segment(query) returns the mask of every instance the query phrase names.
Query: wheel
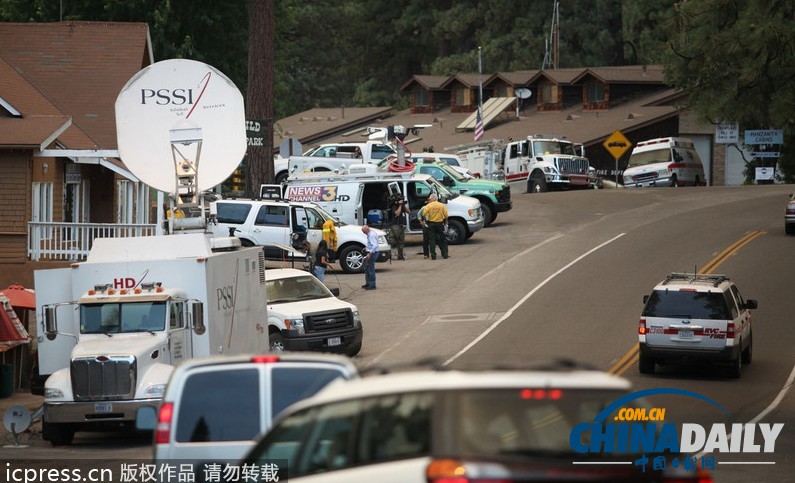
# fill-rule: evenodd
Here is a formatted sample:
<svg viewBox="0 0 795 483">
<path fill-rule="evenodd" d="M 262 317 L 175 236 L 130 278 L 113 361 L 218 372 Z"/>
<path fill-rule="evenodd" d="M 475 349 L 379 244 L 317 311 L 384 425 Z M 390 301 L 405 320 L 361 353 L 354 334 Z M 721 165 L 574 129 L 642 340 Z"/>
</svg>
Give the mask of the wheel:
<svg viewBox="0 0 795 483">
<path fill-rule="evenodd" d="M 743 360 L 743 356 L 741 352 L 731 363 L 729 370 L 729 376 L 732 378 L 740 378 Z"/>
<path fill-rule="evenodd" d="M 787 235 L 791 235 L 795 234 L 795 224 L 789 223 L 791 224 L 786 224 L 785 222 L 785 231 Z"/>
<path fill-rule="evenodd" d="M 749 340 L 747 345 L 742 352 L 742 363 L 748 365 L 746 364 L 751 364 L 752 360 L 753 343 L 752 332 L 749 336 Z"/>
<path fill-rule="evenodd" d="M 243 247 L 252 247 L 256 245 L 251 241 L 247 239 L 243 238 L 240 239 L 241 245 Z"/>
<path fill-rule="evenodd" d="M 49 440 L 53 446 L 70 445 L 73 441 L 75 430 L 70 424 L 62 423 L 49 423 L 43 420 L 42 425 L 42 438 L 45 440 Z"/>
<path fill-rule="evenodd" d="M 356 355 L 360 352 L 362 345 L 361 341 L 355 345 L 350 348 L 346 353 L 349 357 L 352 357 Z"/>
<path fill-rule="evenodd" d="M 470 239 L 474 234 L 474 232 L 467 231 L 466 238 L 466 239 Z"/>
<path fill-rule="evenodd" d="M 544 176 L 540 174 L 535 174 L 531 175 L 530 179 L 532 180 L 532 193 L 541 193 L 549 191 L 549 189 Z"/>
<path fill-rule="evenodd" d="M 285 349 L 285 345 L 284 338 L 280 332 L 276 331 L 269 332 L 269 342 L 270 352 L 283 352 Z"/>
<path fill-rule="evenodd" d="M 654 374 L 655 370 L 655 360 L 651 357 L 640 355 L 639 358 L 639 362 L 638 364 L 640 374 Z"/>
<path fill-rule="evenodd" d="M 288 173 L 285 171 L 278 173 L 275 178 L 275 183 L 278 184 L 285 184 L 288 177 Z"/>
<path fill-rule="evenodd" d="M 364 271 L 364 254 L 362 246 L 354 245 L 348 245 L 340 252 L 339 259 L 341 267 L 345 273 L 360 273 Z"/>
<path fill-rule="evenodd" d="M 678 181 L 676 175 L 672 175 L 671 180 L 671 187 L 678 187 Z"/>
<path fill-rule="evenodd" d="M 535 191 L 535 182 L 533 178 L 528 176 L 527 180 L 527 184 L 526 193 L 534 193 Z"/>
<path fill-rule="evenodd" d="M 481 201 L 481 208 L 483 213 L 484 221 L 484 227 L 489 226 L 496 218 L 496 210 L 491 206 L 487 202 Z"/>
<path fill-rule="evenodd" d="M 699 187 L 697 186 L 701 186 L 700 176 L 696 176 L 695 179 L 694 186 Z"/>
<path fill-rule="evenodd" d="M 462 222 L 455 220 L 448 220 L 448 227 L 446 233 L 448 244 L 453 245 L 462 244 L 466 239 L 467 230 Z"/>
</svg>

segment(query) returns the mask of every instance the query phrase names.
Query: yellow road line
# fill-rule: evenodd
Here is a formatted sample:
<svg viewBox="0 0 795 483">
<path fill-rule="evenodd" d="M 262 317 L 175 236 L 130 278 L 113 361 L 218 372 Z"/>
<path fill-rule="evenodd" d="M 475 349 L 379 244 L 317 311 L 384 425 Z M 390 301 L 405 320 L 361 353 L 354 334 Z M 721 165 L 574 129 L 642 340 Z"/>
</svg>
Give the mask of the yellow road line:
<svg viewBox="0 0 795 483">
<path fill-rule="evenodd" d="M 737 253 L 742 248 L 766 232 L 756 230 L 748 233 L 725 249 L 715 257 L 698 272 L 704 274 L 710 274 L 730 257 Z M 624 373 L 638 361 L 639 357 L 639 345 L 635 345 L 607 372 L 619 376 Z"/>
</svg>

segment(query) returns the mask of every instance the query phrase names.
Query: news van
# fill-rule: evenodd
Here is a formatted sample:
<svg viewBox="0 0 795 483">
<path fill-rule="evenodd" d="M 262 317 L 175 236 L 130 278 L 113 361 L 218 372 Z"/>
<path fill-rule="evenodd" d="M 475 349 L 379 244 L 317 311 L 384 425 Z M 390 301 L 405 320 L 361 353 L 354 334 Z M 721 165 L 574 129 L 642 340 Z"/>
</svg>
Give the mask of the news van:
<svg viewBox="0 0 795 483">
<path fill-rule="evenodd" d="M 406 235 L 422 234 L 422 229 L 416 215 L 431 193 L 436 193 L 440 201 L 446 204 L 448 212 L 448 225 L 447 236 L 449 244 L 461 244 L 484 226 L 484 219 L 480 201 L 472 197 L 454 194 L 430 175 L 421 174 L 365 171 L 360 173 L 338 174 L 326 172 L 302 173 L 288 178 L 283 198 L 298 201 L 310 201 L 319 205 L 342 222 L 359 225 L 366 224 L 379 228 L 385 227 L 388 199 L 399 193 L 407 200 L 412 216 L 404 214 L 407 219 Z"/>
<path fill-rule="evenodd" d="M 703 165 L 692 141 L 686 138 L 666 137 L 639 142 L 632 151 L 627 167 L 623 173 L 624 187 L 685 186 L 698 186 L 706 184 Z"/>
</svg>

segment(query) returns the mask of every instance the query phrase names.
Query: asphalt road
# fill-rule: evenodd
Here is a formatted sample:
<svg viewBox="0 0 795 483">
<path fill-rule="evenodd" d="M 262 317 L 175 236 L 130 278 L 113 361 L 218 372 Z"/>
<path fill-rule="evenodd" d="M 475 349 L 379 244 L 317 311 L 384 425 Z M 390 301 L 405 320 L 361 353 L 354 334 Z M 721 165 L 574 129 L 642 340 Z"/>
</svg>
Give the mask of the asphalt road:
<svg viewBox="0 0 795 483">
<path fill-rule="evenodd" d="M 667 387 L 691 390 L 711 398 L 727 409 L 729 416 L 685 397 L 667 396 L 651 401 L 668 409 L 666 421 L 704 424 L 750 422 L 764 412 L 762 422 L 785 422 L 775 453 L 717 458 L 716 481 L 786 481 L 795 471 L 795 395 L 783 390 L 795 366 L 795 333 L 789 325 L 795 306 L 790 287 L 795 277 L 795 257 L 790 256 L 795 237 L 784 236 L 783 211 L 792 186 L 766 186 L 628 190 L 600 190 L 529 195 L 521 184 L 514 185 L 514 210 L 500 215 L 492 226 L 475 234 L 466 244 L 450 247 L 450 260 L 423 260 L 418 240 L 410 240 L 409 260 L 378 265 L 378 291 L 362 291 L 363 275 L 327 274 L 327 285 L 340 287 L 343 297 L 359 306 L 365 325 L 364 347 L 355 362 L 363 369 L 398 365 L 413 366 L 431 358 L 437 365 L 470 367 L 550 365 L 563 358 L 628 377 L 637 389 Z M 758 299 L 759 309 L 754 312 L 754 360 L 739 380 L 728 378 L 720 366 L 667 366 L 653 376 L 640 376 L 632 351 L 637 345 L 637 323 L 642 307 L 642 296 L 670 271 L 695 271 L 713 262 L 714 272 L 728 274 L 736 281 L 744 297 Z M 149 458 L 148 439 L 128 435 L 78 434 L 71 448 L 51 448 L 34 438 L 26 451 L 0 449 L 0 457 L 109 458 Z M 721 465 L 721 459 L 744 464 Z M 780 396 L 780 405 L 770 406 Z M 776 464 L 748 464 L 752 461 Z"/>
</svg>

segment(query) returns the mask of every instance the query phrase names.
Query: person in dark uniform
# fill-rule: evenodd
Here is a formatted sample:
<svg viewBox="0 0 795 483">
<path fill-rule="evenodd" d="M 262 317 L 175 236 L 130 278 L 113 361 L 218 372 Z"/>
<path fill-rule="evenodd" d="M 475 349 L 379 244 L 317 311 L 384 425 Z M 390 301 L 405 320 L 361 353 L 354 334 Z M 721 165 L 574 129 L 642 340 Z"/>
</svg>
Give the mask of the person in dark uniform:
<svg viewBox="0 0 795 483">
<path fill-rule="evenodd" d="M 405 230 L 406 214 L 412 213 L 406 201 L 402 196 L 398 195 L 392 198 L 389 209 L 389 219 L 391 239 L 397 251 L 397 256 L 398 260 L 405 260 L 404 252 L 405 238 Z"/>
</svg>

